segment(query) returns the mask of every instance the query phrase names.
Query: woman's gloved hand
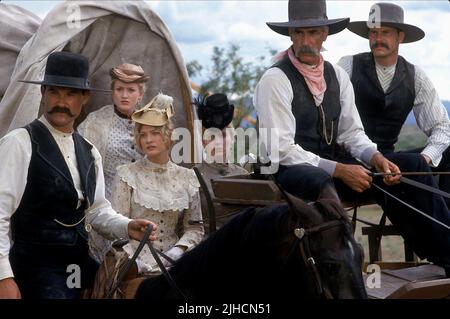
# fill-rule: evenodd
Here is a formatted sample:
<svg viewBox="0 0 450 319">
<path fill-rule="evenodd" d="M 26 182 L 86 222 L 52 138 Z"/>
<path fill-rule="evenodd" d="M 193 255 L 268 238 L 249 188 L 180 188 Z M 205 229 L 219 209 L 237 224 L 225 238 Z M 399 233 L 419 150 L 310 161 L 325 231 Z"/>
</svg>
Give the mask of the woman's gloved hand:
<svg viewBox="0 0 450 319">
<path fill-rule="evenodd" d="M 165 254 L 173 260 L 175 261 L 182 257 L 185 251 L 182 247 L 176 246 L 174 246 L 165 253 Z M 171 263 L 167 260 L 163 258 L 162 257 L 162 261 L 163 265 L 167 267 L 172 266 Z"/>
</svg>

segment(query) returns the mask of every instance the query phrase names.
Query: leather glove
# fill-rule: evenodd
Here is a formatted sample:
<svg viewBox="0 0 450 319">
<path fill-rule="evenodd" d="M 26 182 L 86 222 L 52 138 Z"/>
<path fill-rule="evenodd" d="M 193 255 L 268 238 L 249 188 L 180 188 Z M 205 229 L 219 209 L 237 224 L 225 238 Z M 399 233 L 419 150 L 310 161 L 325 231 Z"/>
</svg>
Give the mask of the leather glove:
<svg viewBox="0 0 450 319">
<path fill-rule="evenodd" d="M 176 246 L 174 246 L 165 253 L 165 254 L 173 260 L 175 261 L 179 259 L 184 253 L 185 252 L 183 248 Z M 162 257 L 162 261 L 163 265 L 167 267 L 172 266 L 170 262 L 167 260 L 163 258 Z"/>
</svg>

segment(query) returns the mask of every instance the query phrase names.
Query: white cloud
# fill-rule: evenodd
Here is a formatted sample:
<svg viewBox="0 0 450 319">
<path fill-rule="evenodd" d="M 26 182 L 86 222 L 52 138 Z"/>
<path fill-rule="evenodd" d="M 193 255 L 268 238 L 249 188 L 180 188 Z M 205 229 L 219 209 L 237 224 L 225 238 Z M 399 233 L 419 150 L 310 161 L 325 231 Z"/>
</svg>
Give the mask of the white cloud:
<svg viewBox="0 0 450 319">
<path fill-rule="evenodd" d="M 287 48 L 290 44 L 289 38 L 275 33 L 267 27 L 266 22 L 288 21 L 287 0 L 277 1 L 165 1 L 147 1 L 155 12 L 163 19 L 175 37 L 186 62 L 196 59 L 203 65 L 209 64 L 213 46 L 227 47 L 230 42 L 240 45 L 242 55 L 249 61 L 256 57 L 267 53 L 267 47 L 281 50 Z M 419 42 L 401 45 L 400 53 L 408 60 L 422 67 L 435 85 L 441 97 L 450 101 L 450 92 L 448 88 L 450 65 L 450 48 L 448 44 L 450 25 L 450 2 L 444 0 L 440 1 L 395 1 L 405 9 L 405 22 L 419 26 L 425 31 L 426 37 Z M 353 54 L 369 50 L 368 41 L 344 29 L 341 33 L 329 37 L 324 46 L 329 50 L 323 54 L 330 62 L 337 62 L 341 56 Z M 366 20 L 370 6 L 377 1 L 329 1 L 327 3 L 329 19 L 349 17 L 353 20 Z M 59 2 L 55 1 L 8 1 L 37 13 L 42 17 Z"/>
<path fill-rule="evenodd" d="M 266 47 L 282 50 L 290 45 L 289 38 L 275 33 L 266 26 L 266 21 L 287 21 L 287 1 L 196 1 L 192 2 L 174 1 L 162 1 L 154 8 L 173 31 L 175 36 L 182 44 L 182 52 L 186 61 L 196 59 L 203 64 L 209 64 L 208 58 L 212 55 L 212 46 L 225 47 L 231 42 L 241 45 L 241 54 L 249 60 L 256 56 L 267 53 Z M 419 26 L 427 33 L 426 38 L 417 43 L 401 45 L 400 53 L 410 61 L 421 66 L 435 84 L 442 98 L 450 99 L 450 92 L 447 88 L 448 81 L 443 81 L 449 73 L 450 50 L 447 46 L 450 27 L 450 11 L 444 11 L 443 1 L 398 1 L 399 5 L 405 8 L 405 22 Z M 341 56 L 353 54 L 369 50 L 367 40 L 346 30 L 341 33 L 329 37 L 325 44 L 328 51 L 324 53 L 325 57 L 332 62 L 337 62 Z M 327 1 L 328 17 L 333 18 L 349 17 L 353 20 L 366 20 L 370 6 L 377 1 Z M 199 47 L 192 41 L 186 41 L 185 34 L 197 34 L 196 41 L 201 42 L 202 35 L 206 31 L 199 59 Z M 166 15 L 167 8 L 178 8 L 185 14 L 181 15 L 173 13 Z M 183 33 L 178 32 L 179 24 L 183 24 Z"/>
</svg>

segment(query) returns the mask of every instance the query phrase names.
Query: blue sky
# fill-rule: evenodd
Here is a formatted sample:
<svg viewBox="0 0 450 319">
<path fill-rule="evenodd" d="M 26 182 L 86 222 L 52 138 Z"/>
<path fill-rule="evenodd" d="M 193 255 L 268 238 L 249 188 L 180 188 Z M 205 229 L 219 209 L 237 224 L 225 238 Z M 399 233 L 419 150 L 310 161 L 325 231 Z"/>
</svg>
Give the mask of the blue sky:
<svg viewBox="0 0 450 319">
<path fill-rule="evenodd" d="M 280 50 L 287 48 L 290 44 L 289 38 L 273 32 L 266 26 L 265 22 L 287 21 L 287 0 L 267 1 L 165 1 L 146 1 L 167 25 L 175 37 L 186 62 L 196 59 L 203 65 L 209 64 L 213 46 L 226 47 L 231 42 L 240 45 L 240 51 L 245 60 L 251 61 L 256 57 L 268 54 L 268 47 Z M 405 22 L 421 27 L 426 33 L 425 39 L 415 43 L 401 45 L 400 53 L 411 62 L 423 68 L 435 85 L 442 99 L 450 100 L 449 78 L 450 70 L 450 2 L 446 0 L 434 1 L 393 1 L 405 9 Z M 329 37 L 324 46 L 329 50 L 324 53 L 325 58 L 331 62 L 337 62 L 341 56 L 353 54 L 368 50 L 368 41 L 346 30 L 340 33 Z M 354 21 L 367 19 L 370 6 L 377 1 L 353 1 L 329 0 L 327 3 L 329 19 L 347 17 Z M 44 18 L 47 12 L 59 2 L 57 1 L 3 1 L 21 6 Z"/>
</svg>

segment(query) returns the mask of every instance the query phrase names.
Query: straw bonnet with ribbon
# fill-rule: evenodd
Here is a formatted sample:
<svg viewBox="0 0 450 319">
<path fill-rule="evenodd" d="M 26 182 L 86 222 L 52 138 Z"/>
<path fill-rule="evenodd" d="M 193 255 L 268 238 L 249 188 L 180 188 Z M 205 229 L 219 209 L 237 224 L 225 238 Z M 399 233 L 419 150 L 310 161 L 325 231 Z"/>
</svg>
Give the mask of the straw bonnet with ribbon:
<svg viewBox="0 0 450 319">
<path fill-rule="evenodd" d="M 48 56 L 45 70 L 44 79 L 41 81 L 20 80 L 20 82 L 45 85 L 46 86 L 51 86 L 69 88 L 84 90 L 110 92 L 110 90 L 92 88 L 88 79 L 89 69 L 89 62 L 86 57 L 82 55 L 64 51 L 60 52 L 53 52 Z"/>
<path fill-rule="evenodd" d="M 196 105 L 197 109 L 198 116 L 201 121 L 204 128 L 217 128 L 221 130 L 226 127 L 230 124 L 233 118 L 234 114 L 234 105 L 230 104 L 226 95 L 221 93 L 217 93 L 206 97 L 200 96 L 194 100 L 194 104 Z"/>
<path fill-rule="evenodd" d="M 132 120 L 137 123 L 152 126 L 163 126 L 167 124 L 174 114 L 173 107 L 173 97 L 159 93 L 150 102 L 140 109 L 132 114 Z"/>
<path fill-rule="evenodd" d="M 288 4 L 288 14 L 289 22 L 267 22 L 267 24 L 272 30 L 285 36 L 289 36 L 289 28 L 308 28 L 325 26 L 329 26 L 329 35 L 337 33 L 345 29 L 349 22 L 349 18 L 332 19 L 328 19 L 326 12 L 326 0 L 311 0 L 307 1 L 301 0 L 290 0 Z"/>
<path fill-rule="evenodd" d="M 402 8 L 396 4 L 388 3 L 376 3 L 370 9 L 368 21 L 357 21 L 349 23 L 348 29 L 352 32 L 364 38 L 369 38 L 369 28 L 378 28 L 385 26 L 395 28 L 405 33 L 403 43 L 409 43 L 421 40 L 425 35 L 424 31 L 414 25 L 406 24 L 404 22 L 404 13 Z"/>
<path fill-rule="evenodd" d="M 142 83 L 146 82 L 149 78 L 149 76 L 146 76 L 141 66 L 127 63 L 124 63 L 110 70 L 110 75 L 112 79 L 117 79 L 123 82 L 128 83 Z"/>
</svg>

